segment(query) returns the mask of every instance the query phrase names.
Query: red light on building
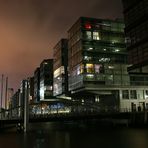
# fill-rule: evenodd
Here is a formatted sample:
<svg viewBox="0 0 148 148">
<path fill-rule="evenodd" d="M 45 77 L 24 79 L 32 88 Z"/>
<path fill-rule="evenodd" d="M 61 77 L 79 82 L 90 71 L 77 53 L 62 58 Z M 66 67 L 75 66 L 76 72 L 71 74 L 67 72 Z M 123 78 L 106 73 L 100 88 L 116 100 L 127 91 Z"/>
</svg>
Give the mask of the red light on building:
<svg viewBox="0 0 148 148">
<path fill-rule="evenodd" d="M 91 25 L 87 23 L 86 25 L 85 23 L 85 28 L 87 29 L 91 29 L 92 28 Z"/>
</svg>

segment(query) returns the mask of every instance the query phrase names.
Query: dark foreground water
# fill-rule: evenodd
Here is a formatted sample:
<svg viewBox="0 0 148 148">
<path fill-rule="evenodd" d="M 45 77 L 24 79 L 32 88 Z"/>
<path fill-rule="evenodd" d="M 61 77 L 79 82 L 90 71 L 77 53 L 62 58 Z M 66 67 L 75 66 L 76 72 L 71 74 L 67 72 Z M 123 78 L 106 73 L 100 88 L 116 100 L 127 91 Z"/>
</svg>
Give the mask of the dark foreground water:
<svg viewBox="0 0 148 148">
<path fill-rule="evenodd" d="M 13 130 L 0 132 L 0 148 L 148 148 L 148 129 L 146 128 L 141 128 L 113 127 L 102 127 L 92 126 L 86 125 L 88 126 L 82 125 L 63 124 L 47 123 L 41 123 L 43 124 L 37 123 L 39 124 L 32 124 L 30 130 L 31 131 L 26 134 L 17 132 Z"/>
</svg>

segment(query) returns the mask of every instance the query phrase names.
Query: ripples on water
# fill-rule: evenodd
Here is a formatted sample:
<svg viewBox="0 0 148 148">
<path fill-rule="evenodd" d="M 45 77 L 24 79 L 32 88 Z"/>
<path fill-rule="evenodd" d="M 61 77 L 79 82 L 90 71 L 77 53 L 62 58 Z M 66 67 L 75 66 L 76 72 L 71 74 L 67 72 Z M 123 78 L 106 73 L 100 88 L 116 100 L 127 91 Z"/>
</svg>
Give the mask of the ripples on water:
<svg viewBox="0 0 148 148">
<path fill-rule="evenodd" d="M 68 124 L 63 125 L 47 123 L 41 124 L 37 123 L 39 124 L 33 124 L 32 123 L 30 132 L 29 132 L 25 134 L 14 131 L 9 131 L 1 132 L 0 135 L 0 148 L 11 148 L 9 147 L 16 148 L 148 148 L 148 129 L 144 129 L 122 128 L 108 128 L 102 127 L 104 128 L 99 128 L 95 126 L 74 125 Z"/>
</svg>

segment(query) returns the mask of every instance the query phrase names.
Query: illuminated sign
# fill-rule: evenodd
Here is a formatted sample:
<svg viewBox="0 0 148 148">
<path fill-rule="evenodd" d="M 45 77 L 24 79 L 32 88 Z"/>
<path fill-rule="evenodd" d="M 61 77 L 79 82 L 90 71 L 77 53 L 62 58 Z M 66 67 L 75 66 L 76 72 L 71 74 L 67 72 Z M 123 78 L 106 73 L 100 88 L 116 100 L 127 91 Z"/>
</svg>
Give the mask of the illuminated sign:
<svg viewBox="0 0 148 148">
<path fill-rule="evenodd" d="M 87 23 L 86 25 L 85 23 L 85 29 L 91 29 L 91 27 L 92 29 L 91 24 Z"/>
</svg>

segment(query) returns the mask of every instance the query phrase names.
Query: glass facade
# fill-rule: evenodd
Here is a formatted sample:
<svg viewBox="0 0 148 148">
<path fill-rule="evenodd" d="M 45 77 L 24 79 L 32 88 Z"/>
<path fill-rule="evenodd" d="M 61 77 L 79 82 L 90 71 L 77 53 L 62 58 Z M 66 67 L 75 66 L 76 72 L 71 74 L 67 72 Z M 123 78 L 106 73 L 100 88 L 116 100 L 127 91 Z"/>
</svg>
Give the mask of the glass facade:
<svg viewBox="0 0 148 148">
<path fill-rule="evenodd" d="M 148 85 L 148 19 L 147 21 L 148 15 L 148 1 L 146 0 L 130 0 L 132 1 L 126 0 L 122 0 L 123 2 L 124 13 L 125 25 L 126 41 L 128 53 L 128 61 L 131 66 L 128 69 L 129 73 L 130 71 L 131 85 L 144 85 L 142 86 Z M 136 81 L 137 79 L 137 83 Z"/>
<path fill-rule="evenodd" d="M 67 95 L 68 93 L 68 68 L 67 70 L 68 62 L 68 40 L 66 39 L 61 39 L 54 48 L 53 52 L 54 58 L 53 69 L 54 71 L 53 78 L 54 76 L 53 81 L 54 81 L 53 84 L 53 94 L 54 96 L 61 95 Z"/>
<path fill-rule="evenodd" d="M 43 100 L 50 99 L 51 96 L 53 96 L 53 59 L 47 59 L 43 61 L 40 65 L 40 100 Z"/>
<path fill-rule="evenodd" d="M 99 85 L 129 85 L 129 79 L 127 71 L 127 54 L 125 45 L 124 30 L 124 25 L 123 21 L 119 19 L 115 20 L 103 20 L 99 19 L 89 18 L 82 17 L 76 22 L 68 32 L 69 42 L 69 71 L 70 75 L 69 82 L 69 86 L 70 90 L 77 89 L 91 83 Z"/>
<path fill-rule="evenodd" d="M 40 68 L 38 67 L 34 72 L 34 102 L 39 102 L 40 100 Z"/>
</svg>

